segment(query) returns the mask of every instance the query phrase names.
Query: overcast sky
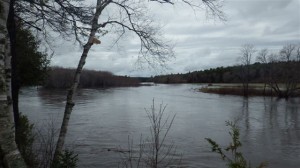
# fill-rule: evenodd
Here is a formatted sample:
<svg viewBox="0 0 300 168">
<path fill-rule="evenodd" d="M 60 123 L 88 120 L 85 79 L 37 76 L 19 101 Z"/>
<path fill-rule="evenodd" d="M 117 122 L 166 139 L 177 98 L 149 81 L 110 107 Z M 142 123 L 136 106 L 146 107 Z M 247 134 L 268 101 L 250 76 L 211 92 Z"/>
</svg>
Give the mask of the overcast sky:
<svg viewBox="0 0 300 168">
<path fill-rule="evenodd" d="M 279 50 L 282 46 L 289 43 L 300 44 L 300 0 L 225 0 L 223 10 L 227 17 L 227 21 L 223 22 L 216 20 L 208 20 L 205 13 L 195 12 L 188 6 L 181 4 L 173 6 L 150 3 L 151 13 L 157 22 L 163 25 L 163 33 L 165 38 L 175 45 L 174 49 L 176 58 L 170 60 L 167 64 L 167 68 L 163 70 L 159 69 L 152 69 L 145 65 L 143 69 L 136 65 L 137 57 L 137 53 L 139 49 L 139 42 L 133 35 L 129 35 L 122 39 L 118 45 L 112 48 L 112 37 L 108 36 L 102 39 L 102 44 L 93 46 L 87 59 L 85 67 L 87 69 L 103 70 L 112 72 L 117 75 L 142 76 L 147 76 L 171 73 L 183 73 L 221 66 L 229 66 L 237 64 L 237 58 L 239 55 L 240 49 L 243 44 L 253 44 L 257 50 L 265 48 L 275 51 Z M 82 50 L 78 45 L 62 41 L 55 44 L 55 53 L 51 61 L 52 65 L 67 67 L 76 67 Z"/>
</svg>

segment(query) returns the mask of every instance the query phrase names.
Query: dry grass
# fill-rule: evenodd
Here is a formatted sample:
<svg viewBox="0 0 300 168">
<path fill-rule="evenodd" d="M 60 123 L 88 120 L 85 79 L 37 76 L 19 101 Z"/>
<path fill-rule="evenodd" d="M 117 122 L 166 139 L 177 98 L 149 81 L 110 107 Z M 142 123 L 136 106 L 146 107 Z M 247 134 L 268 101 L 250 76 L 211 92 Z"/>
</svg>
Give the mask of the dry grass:
<svg viewBox="0 0 300 168">
<path fill-rule="evenodd" d="M 215 85 L 211 85 L 204 87 L 200 88 L 199 91 L 206 93 L 214 93 L 224 95 L 236 95 L 243 96 L 244 94 L 244 92 L 242 84 L 213 84 Z M 266 88 L 264 91 L 264 85 L 262 84 L 251 84 L 249 85 L 248 96 L 277 96 L 270 88 Z"/>
</svg>

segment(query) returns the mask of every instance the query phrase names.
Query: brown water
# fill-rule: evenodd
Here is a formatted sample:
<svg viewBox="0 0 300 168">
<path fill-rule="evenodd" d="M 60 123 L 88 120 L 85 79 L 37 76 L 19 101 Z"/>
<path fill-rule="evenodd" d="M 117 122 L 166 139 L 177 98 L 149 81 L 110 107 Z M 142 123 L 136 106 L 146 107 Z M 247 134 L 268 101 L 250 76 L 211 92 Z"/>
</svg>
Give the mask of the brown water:
<svg viewBox="0 0 300 168">
<path fill-rule="evenodd" d="M 92 167 L 117 167 L 121 157 L 120 153 L 106 150 L 110 148 L 127 148 L 128 135 L 133 138 L 137 148 L 140 135 L 146 136 L 150 134 L 149 129 L 149 122 L 144 109 L 151 106 L 153 97 L 157 104 L 162 103 L 167 104 L 166 115 L 177 114 L 169 136 L 168 143 L 173 141 L 177 148 L 177 152 L 182 154 L 182 164 L 188 167 L 201 167 L 205 168 L 226 167 L 219 155 L 211 153 L 209 145 L 204 138 L 209 137 L 226 146 L 230 140 L 228 133 L 229 128 L 225 126 L 225 120 L 236 120 L 241 132 L 242 150 L 254 167 L 261 161 L 267 161 L 270 168 L 300 168 L 300 99 L 292 99 L 288 101 L 273 98 L 253 97 L 247 99 L 237 96 L 225 96 L 196 92 L 195 88 L 202 87 L 198 85 L 181 84 L 183 85 L 159 85 L 128 88 L 92 89 L 79 90 L 74 109 L 71 118 L 66 145 L 74 149 L 79 155 L 79 167 L 85 168 Z M 22 90 L 20 101 L 21 111 L 28 116 L 38 126 L 51 120 L 55 120 L 59 128 L 65 103 L 65 91 L 49 91 L 27 88 Z"/>
</svg>

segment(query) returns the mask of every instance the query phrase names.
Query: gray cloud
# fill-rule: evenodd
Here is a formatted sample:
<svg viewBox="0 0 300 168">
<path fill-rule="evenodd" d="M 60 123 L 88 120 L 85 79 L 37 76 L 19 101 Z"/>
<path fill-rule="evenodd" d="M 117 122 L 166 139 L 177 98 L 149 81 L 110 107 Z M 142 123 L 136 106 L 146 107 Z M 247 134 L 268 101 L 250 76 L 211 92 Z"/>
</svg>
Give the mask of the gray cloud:
<svg viewBox="0 0 300 168">
<path fill-rule="evenodd" d="M 100 70 L 107 70 L 119 75 L 142 76 L 156 75 L 160 73 L 181 73 L 220 66 L 228 66 L 237 64 L 236 58 L 238 57 L 240 48 L 244 43 L 253 43 L 257 49 L 266 47 L 275 51 L 279 49 L 284 45 L 288 43 L 300 44 L 300 0 L 239 0 L 230 0 L 225 3 L 224 11 L 227 15 L 229 21 L 223 22 L 211 20 L 207 20 L 203 12 L 194 13 L 187 5 L 163 5 L 151 2 L 149 6 L 151 13 L 158 23 L 164 25 L 162 29 L 164 35 L 167 40 L 171 40 L 175 45 L 176 59 L 171 60 L 168 64 L 168 68 L 165 71 L 149 69 L 146 64 L 143 69 L 138 69 L 136 64 L 139 48 L 139 41 L 134 35 L 130 34 L 122 38 L 117 45 L 112 46 L 114 39 L 116 39 L 116 35 L 111 35 L 101 38 L 102 44 L 98 46 L 93 46 L 87 59 L 86 68 Z M 76 67 L 79 58 L 81 54 L 81 49 L 72 43 L 60 42 L 64 45 L 57 45 L 55 54 L 52 60 L 52 65 L 56 65 L 70 67 Z"/>
</svg>

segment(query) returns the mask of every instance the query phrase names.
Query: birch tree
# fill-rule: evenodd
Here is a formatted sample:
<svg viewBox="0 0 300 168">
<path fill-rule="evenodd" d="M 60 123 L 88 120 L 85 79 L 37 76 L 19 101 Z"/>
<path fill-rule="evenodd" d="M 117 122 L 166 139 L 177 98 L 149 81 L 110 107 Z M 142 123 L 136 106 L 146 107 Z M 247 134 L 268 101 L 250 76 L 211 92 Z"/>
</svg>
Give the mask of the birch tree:
<svg viewBox="0 0 300 168">
<path fill-rule="evenodd" d="M 110 32 L 106 30 L 118 29 L 119 35 L 119 40 L 126 32 L 131 32 L 138 37 L 140 44 L 139 54 L 138 57 L 151 64 L 156 63 L 163 66 L 168 59 L 173 56 L 173 51 L 171 46 L 163 40 L 158 27 L 157 28 L 151 16 L 146 16 L 147 12 L 147 3 L 152 3 L 145 0 L 138 1 L 132 0 L 97 0 L 94 9 L 93 17 L 89 22 L 85 22 L 81 29 L 81 33 L 76 34 L 76 37 L 88 35 L 87 42 L 83 45 L 83 49 L 73 81 L 73 83 L 67 94 L 67 99 L 65 107 L 64 116 L 54 156 L 54 160 L 58 158 L 58 155 L 62 152 L 69 122 L 72 110 L 75 104 L 73 100 L 78 86 L 82 70 L 91 47 L 95 44 L 100 44 L 101 42 L 98 38 Z M 215 0 L 203 0 L 198 2 L 188 1 L 181 1 L 194 9 L 203 9 L 204 6 L 211 15 L 221 19 L 225 19 L 223 13 L 220 9 L 219 1 Z M 178 2 L 168 0 L 151 0 L 160 3 L 173 4 Z M 107 15 L 101 15 L 105 11 Z M 81 39 L 77 38 L 77 39 L 81 44 Z M 113 10 L 113 14 L 109 12 Z"/>
<path fill-rule="evenodd" d="M 5 167 L 10 168 L 21 168 L 26 167 L 25 163 L 19 151 L 15 142 L 15 131 L 13 117 L 13 110 L 11 98 L 11 67 L 10 63 L 11 59 L 10 52 L 10 41 L 8 36 L 8 32 L 6 26 L 8 16 L 10 0 L 0 1 L 0 153 L 2 157 Z"/>
<path fill-rule="evenodd" d="M 78 31 L 80 33 L 80 29 L 77 25 L 77 23 L 84 23 L 91 18 L 92 14 L 92 9 L 88 7 L 83 7 L 79 1 L 69 0 L 63 0 L 65 1 L 57 0 L 10 0 L 8 19 L 7 24 L 9 36 L 11 43 L 10 43 L 12 59 L 12 95 L 14 115 L 15 125 L 16 129 L 18 129 L 19 114 L 18 101 L 20 79 L 22 75 L 18 73 L 17 67 L 22 60 L 18 56 L 16 50 L 21 50 L 18 48 L 16 34 L 17 34 L 16 27 L 21 24 L 26 28 L 36 32 L 36 34 L 43 36 L 45 41 L 49 44 L 49 39 L 50 35 L 53 31 L 58 33 L 64 37 L 74 37 L 71 35 L 75 34 L 75 38 Z M 70 1 L 74 2 L 76 4 L 71 4 Z"/>
</svg>

